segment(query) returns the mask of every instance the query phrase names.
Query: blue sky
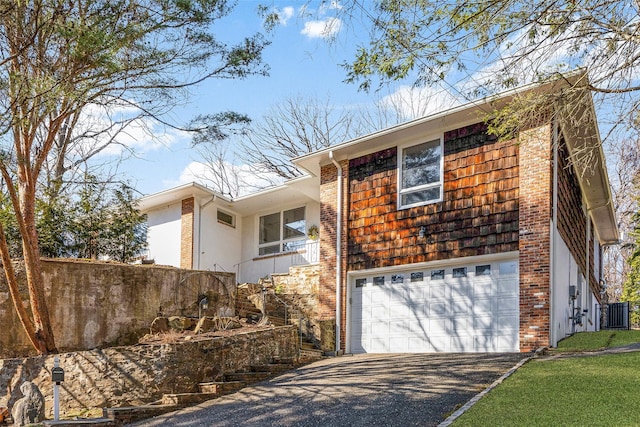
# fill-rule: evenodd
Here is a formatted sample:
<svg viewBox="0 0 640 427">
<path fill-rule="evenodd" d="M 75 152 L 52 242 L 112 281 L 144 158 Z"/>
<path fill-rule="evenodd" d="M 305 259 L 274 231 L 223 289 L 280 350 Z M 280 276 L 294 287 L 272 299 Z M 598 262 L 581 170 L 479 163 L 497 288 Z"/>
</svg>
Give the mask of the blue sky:
<svg viewBox="0 0 640 427">
<path fill-rule="evenodd" d="M 453 71 L 447 74 L 447 82 L 442 85 L 445 89 L 429 88 L 419 90 L 410 87 L 411 81 L 400 82 L 386 88 L 384 93 L 366 93 L 358 91 L 357 85 L 344 83 L 346 72 L 339 64 L 352 60 L 357 44 L 367 44 L 368 36 L 365 27 L 359 28 L 348 27 L 336 18 L 339 3 L 330 3 L 321 9 L 321 0 L 239 0 L 233 12 L 214 27 L 220 40 L 232 42 L 264 30 L 256 9 L 259 4 L 268 4 L 280 13 L 283 21 L 271 37 L 273 43 L 263 52 L 263 58 L 270 68 L 270 75 L 265 77 L 252 77 L 242 80 L 210 80 L 193 90 L 185 105 L 176 108 L 169 120 L 182 125 L 195 115 L 232 110 L 249 115 L 256 122 L 273 107 L 289 98 L 317 99 L 321 102 L 328 100 L 335 108 L 356 109 L 373 105 L 386 95 L 415 100 L 425 106 L 412 108 L 422 115 L 454 106 L 466 97 L 462 95 L 476 87 L 483 87 L 501 65 L 502 58 L 508 58 L 521 49 L 529 48 L 526 29 L 513 34 L 507 43 L 490 58 L 482 57 L 469 60 L 469 71 Z M 167 129 L 156 123 L 145 123 L 137 128 L 130 129 L 124 143 L 137 154 L 120 164 L 118 170 L 141 194 L 150 194 L 192 181 L 201 171 L 200 154 L 190 146 L 190 137 L 172 129 Z M 575 66 L 568 44 L 554 44 L 552 39 L 528 52 L 522 67 L 513 71 L 522 77 L 521 83 L 532 80 L 534 64 L 551 67 L 567 62 Z M 151 128 L 155 137 L 154 141 L 143 131 L 144 127 Z M 608 117 L 600 112 L 601 133 Z M 119 147 L 115 146 L 108 154 L 118 154 Z M 327 36 L 334 36 L 335 40 L 330 44 Z M 365 0 L 362 5 L 371 4 Z"/>
<path fill-rule="evenodd" d="M 272 36 L 272 43 L 264 53 L 263 58 L 270 68 L 270 75 L 266 77 L 252 77 L 242 80 L 210 80 L 193 91 L 187 105 L 174 111 L 173 116 L 178 123 L 183 123 L 196 114 L 232 110 L 249 115 L 253 120 L 257 120 L 273 106 L 289 98 L 299 96 L 316 98 L 322 100 L 330 99 L 333 105 L 347 108 L 360 104 L 373 104 L 380 94 L 369 94 L 358 91 L 357 85 L 344 83 L 345 71 L 339 64 L 351 59 L 359 36 L 352 30 L 346 30 L 335 17 L 335 11 L 330 6 L 323 9 L 307 9 L 305 15 L 301 13 L 307 1 L 291 1 L 240 0 L 232 13 L 215 27 L 218 35 L 223 39 L 236 40 L 262 30 L 262 23 L 255 10 L 259 3 L 268 3 L 281 12 L 283 20 Z M 137 153 L 136 158 L 127 159 L 118 169 L 130 179 L 131 183 L 141 194 L 149 194 L 164 190 L 191 180 L 189 173 L 185 172 L 199 157 L 198 153 L 190 147 L 189 138 L 170 129 L 166 129 L 156 124 L 153 133 L 162 136 L 162 143 L 152 142 L 141 133 L 133 132 L 129 144 Z M 328 43 L 326 30 L 344 32 L 334 43 Z"/>
</svg>

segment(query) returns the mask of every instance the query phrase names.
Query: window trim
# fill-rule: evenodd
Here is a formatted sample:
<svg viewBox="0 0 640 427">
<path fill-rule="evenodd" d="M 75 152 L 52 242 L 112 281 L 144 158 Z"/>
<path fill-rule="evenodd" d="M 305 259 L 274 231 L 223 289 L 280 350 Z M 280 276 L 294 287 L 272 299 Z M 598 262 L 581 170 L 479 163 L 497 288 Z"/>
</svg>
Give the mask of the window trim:
<svg viewBox="0 0 640 427">
<path fill-rule="evenodd" d="M 307 205 L 302 205 L 267 213 L 260 214 L 256 216 L 257 240 L 257 257 L 271 257 L 283 254 L 297 252 L 305 248 L 294 249 L 285 251 L 283 248 L 286 243 L 297 242 L 306 242 L 307 240 L 306 230 L 307 218 Z M 300 208 L 304 209 L 305 232 L 302 236 L 284 239 L 284 212 L 295 210 Z M 260 218 L 271 215 L 279 213 L 279 240 L 275 240 L 267 243 L 260 243 Z M 260 249 L 274 246 L 278 244 L 278 251 L 261 254 Z"/>
<path fill-rule="evenodd" d="M 217 222 L 226 226 L 228 226 L 232 228 L 236 228 L 236 218 L 235 214 L 233 214 L 227 211 L 218 208 L 216 212 L 216 216 Z M 219 214 L 221 213 L 230 217 L 231 219 L 231 223 L 221 220 Z"/>
<path fill-rule="evenodd" d="M 407 209 L 413 207 L 422 206 L 443 201 L 444 177 L 444 139 L 442 134 L 438 136 L 424 138 L 419 142 L 414 142 L 398 146 L 398 156 L 397 179 L 398 184 L 397 199 L 397 205 L 398 209 Z M 407 189 L 402 187 L 403 159 L 404 150 L 416 146 L 439 140 L 440 152 L 440 159 L 439 163 L 440 173 L 440 178 L 438 182 L 411 187 Z M 403 195 L 425 190 L 431 189 L 439 187 L 439 194 L 438 198 L 405 205 L 401 204 Z"/>
</svg>

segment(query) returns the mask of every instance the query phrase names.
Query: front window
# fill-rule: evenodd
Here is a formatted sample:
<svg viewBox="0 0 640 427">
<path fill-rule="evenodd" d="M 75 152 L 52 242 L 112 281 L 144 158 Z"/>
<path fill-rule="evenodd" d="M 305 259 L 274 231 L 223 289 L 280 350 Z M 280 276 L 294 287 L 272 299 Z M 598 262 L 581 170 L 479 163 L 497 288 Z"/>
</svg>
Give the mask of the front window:
<svg viewBox="0 0 640 427">
<path fill-rule="evenodd" d="M 439 139 L 401 149 L 400 178 L 399 180 L 401 185 L 399 195 L 399 204 L 401 208 L 417 206 L 437 201 L 442 200 L 442 145 Z"/>
<path fill-rule="evenodd" d="M 293 251 L 304 248 L 306 239 L 306 230 L 305 207 L 296 208 L 259 217 L 259 255 L 267 255 Z"/>
</svg>

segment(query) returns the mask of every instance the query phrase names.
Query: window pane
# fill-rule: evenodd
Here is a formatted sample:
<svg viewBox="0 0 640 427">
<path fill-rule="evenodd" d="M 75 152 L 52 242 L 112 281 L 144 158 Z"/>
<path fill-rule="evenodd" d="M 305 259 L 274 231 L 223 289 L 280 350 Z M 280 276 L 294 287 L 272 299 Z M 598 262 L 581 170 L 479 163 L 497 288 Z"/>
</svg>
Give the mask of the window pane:
<svg viewBox="0 0 640 427">
<path fill-rule="evenodd" d="M 435 140 L 426 143 L 410 147 L 403 150 L 402 167 L 402 188 L 404 189 L 435 183 L 440 181 L 440 165 L 441 149 L 439 140 Z"/>
<path fill-rule="evenodd" d="M 280 240 L 280 212 L 260 217 L 259 232 L 259 243 L 261 244 L 278 241 Z M 276 245 L 276 250 L 278 247 Z"/>
<path fill-rule="evenodd" d="M 223 211 L 219 210 L 217 212 L 217 221 L 228 225 L 234 227 L 235 225 L 234 216 Z"/>
<path fill-rule="evenodd" d="M 259 255 L 266 255 L 279 253 L 279 243 L 275 245 L 267 246 L 259 248 Z"/>
<path fill-rule="evenodd" d="M 305 208 L 301 207 L 295 209 L 284 211 L 283 238 L 284 240 L 289 239 L 302 237 L 306 236 Z"/>
<path fill-rule="evenodd" d="M 401 195 L 401 205 L 405 206 L 432 200 L 438 200 L 440 197 L 440 186 L 436 187 Z"/>
</svg>

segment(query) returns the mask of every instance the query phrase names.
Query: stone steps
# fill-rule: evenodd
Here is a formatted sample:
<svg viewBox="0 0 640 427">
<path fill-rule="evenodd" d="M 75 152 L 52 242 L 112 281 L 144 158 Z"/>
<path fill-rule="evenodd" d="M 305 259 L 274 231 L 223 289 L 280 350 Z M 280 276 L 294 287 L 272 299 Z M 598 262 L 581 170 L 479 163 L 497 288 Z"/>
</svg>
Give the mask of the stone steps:
<svg viewBox="0 0 640 427">
<path fill-rule="evenodd" d="M 224 374 L 225 381 L 232 381 L 236 382 L 238 381 L 246 383 L 253 383 L 257 382 L 262 381 L 272 376 L 272 372 L 238 372 L 230 374 Z"/>
<path fill-rule="evenodd" d="M 157 416 L 177 409 L 175 405 L 146 405 L 142 406 L 125 407 L 111 408 L 103 408 L 103 418 L 107 418 L 113 421 L 113 425 L 117 427 L 130 423 Z"/>
<path fill-rule="evenodd" d="M 163 394 L 161 401 L 163 405 L 184 406 L 193 405 L 201 403 L 205 401 L 215 399 L 221 395 L 217 393 L 205 392 L 200 392 L 198 393 L 185 393 L 167 394 Z"/>
<path fill-rule="evenodd" d="M 229 394 L 236 392 L 252 383 L 262 381 L 293 369 L 300 364 L 299 360 L 291 358 L 274 359 L 270 364 L 249 367 L 246 371 L 224 374 L 225 381 L 199 383 L 199 392 L 191 393 L 176 393 L 164 394 L 159 404 L 153 404 L 135 407 L 113 408 L 107 408 L 103 409 L 104 416 L 113 422 L 113 426 L 117 427 L 144 419 L 149 418 L 187 406 L 194 405 Z M 316 356 L 313 360 L 318 360 Z"/>
<path fill-rule="evenodd" d="M 272 364 L 257 366 L 252 366 L 251 369 L 255 372 L 268 372 L 272 374 L 277 374 L 294 369 L 295 365 L 292 363 L 270 363 Z"/>
<path fill-rule="evenodd" d="M 200 383 L 199 388 L 201 393 L 214 393 L 220 396 L 233 393 L 237 391 L 246 386 L 246 383 L 241 381 L 228 381 L 224 382 L 214 382 Z"/>
</svg>

